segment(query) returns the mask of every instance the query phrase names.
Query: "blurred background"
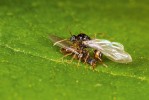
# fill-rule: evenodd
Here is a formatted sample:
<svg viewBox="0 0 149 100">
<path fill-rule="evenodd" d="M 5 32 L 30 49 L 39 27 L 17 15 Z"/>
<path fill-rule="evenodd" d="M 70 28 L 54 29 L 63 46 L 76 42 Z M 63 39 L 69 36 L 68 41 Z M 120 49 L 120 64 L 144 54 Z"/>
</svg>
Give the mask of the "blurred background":
<svg viewBox="0 0 149 100">
<path fill-rule="evenodd" d="M 48 0 L 0 0 L 0 100 L 38 100 L 42 99 L 47 100 L 51 99 L 54 100 L 97 100 L 101 99 L 110 100 L 148 100 L 149 98 L 148 94 L 149 86 L 149 53 L 148 51 L 149 47 L 148 43 L 149 43 L 149 0 L 54 0 L 56 1 Z M 66 61 L 72 58 L 70 56 L 63 61 L 58 60 L 63 56 L 59 51 L 59 47 L 53 47 L 53 44 L 49 41 L 48 36 L 51 34 L 64 38 L 70 38 L 70 32 L 76 35 L 82 32 L 93 38 L 96 33 L 97 38 L 101 38 L 122 43 L 125 47 L 126 51 L 132 54 L 133 62 L 129 64 L 119 64 L 105 59 L 105 63 L 110 67 L 106 68 L 99 64 L 95 71 L 86 68 L 86 64 L 81 63 L 79 68 L 76 68 L 77 61 L 76 60 L 69 64 Z"/>
</svg>

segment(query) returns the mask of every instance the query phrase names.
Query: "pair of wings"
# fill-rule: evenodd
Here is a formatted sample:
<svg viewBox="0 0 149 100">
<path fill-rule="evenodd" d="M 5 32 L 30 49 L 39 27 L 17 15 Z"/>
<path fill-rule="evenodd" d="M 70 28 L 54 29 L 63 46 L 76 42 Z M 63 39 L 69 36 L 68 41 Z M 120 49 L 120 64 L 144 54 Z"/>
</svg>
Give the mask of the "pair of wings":
<svg viewBox="0 0 149 100">
<path fill-rule="evenodd" d="M 124 47 L 123 45 L 117 42 L 111 42 L 107 40 L 101 39 L 92 39 L 94 40 L 83 41 L 83 44 L 91 48 L 101 51 L 106 57 L 115 62 L 122 63 L 127 63 L 132 62 L 132 57 L 131 59 L 130 53 L 129 55 L 126 51 L 125 53 Z M 52 35 L 51 34 L 50 39 L 51 41 L 55 43 L 53 44 L 63 48 L 67 49 L 77 54 L 79 54 L 75 49 L 71 48 L 72 43 L 69 41 L 65 39 L 63 39 L 59 37 Z"/>
</svg>

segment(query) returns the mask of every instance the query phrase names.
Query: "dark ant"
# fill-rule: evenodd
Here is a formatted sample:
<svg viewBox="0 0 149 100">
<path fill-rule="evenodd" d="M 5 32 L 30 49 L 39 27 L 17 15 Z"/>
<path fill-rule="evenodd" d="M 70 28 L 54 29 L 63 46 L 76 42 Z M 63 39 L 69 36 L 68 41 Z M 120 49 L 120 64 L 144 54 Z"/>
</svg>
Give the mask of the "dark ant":
<svg viewBox="0 0 149 100">
<path fill-rule="evenodd" d="M 97 61 L 101 61 L 99 62 L 101 63 L 106 66 L 106 65 L 102 63 L 102 55 L 104 55 L 111 60 L 115 62 L 122 63 L 127 63 L 132 62 L 132 60 L 131 55 L 124 51 L 124 46 L 121 44 L 117 42 L 111 42 L 107 40 L 101 39 L 91 39 L 90 37 L 83 33 L 81 33 L 77 35 L 71 35 L 69 42 L 67 39 L 62 39 L 56 36 L 50 36 L 51 41 L 55 42 L 54 45 L 56 45 L 62 48 L 61 51 L 62 52 L 66 54 L 65 56 L 69 55 L 73 55 L 72 59 L 77 58 L 75 59 L 79 59 L 79 63 L 81 61 L 93 66 L 93 69 L 96 65 Z M 87 50 L 89 48 L 95 49 L 94 50 L 94 58 L 92 58 Z"/>
</svg>

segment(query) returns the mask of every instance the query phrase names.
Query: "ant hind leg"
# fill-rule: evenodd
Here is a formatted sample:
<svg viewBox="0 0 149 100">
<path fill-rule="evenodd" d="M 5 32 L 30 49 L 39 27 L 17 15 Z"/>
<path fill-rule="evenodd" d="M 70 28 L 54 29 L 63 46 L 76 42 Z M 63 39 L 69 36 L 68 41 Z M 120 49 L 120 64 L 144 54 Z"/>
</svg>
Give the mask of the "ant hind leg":
<svg viewBox="0 0 149 100">
<path fill-rule="evenodd" d="M 71 62 L 76 58 L 76 54 L 73 54 L 72 58 L 71 59 L 70 61 L 69 59 L 69 63 L 73 63 Z"/>
</svg>

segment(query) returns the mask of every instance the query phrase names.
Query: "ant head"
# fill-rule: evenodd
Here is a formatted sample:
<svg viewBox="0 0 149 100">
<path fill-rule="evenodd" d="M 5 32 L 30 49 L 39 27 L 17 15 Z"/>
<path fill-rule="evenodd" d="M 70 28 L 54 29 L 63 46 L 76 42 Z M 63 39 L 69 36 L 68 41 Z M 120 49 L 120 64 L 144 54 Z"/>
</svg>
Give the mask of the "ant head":
<svg viewBox="0 0 149 100">
<path fill-rule="evenodd" d="M 71 43 L 72 42 L 76 41 L 76 36 L 74 35 L 73 34 L 70 38 Z"/>
<path fill-rule="evenodd" d="M 77 40 L 83 41 L 90 40 L 90 37 L 83 33 L 79 33 L 81 34 L 77 35 Z"/>
</svg>

